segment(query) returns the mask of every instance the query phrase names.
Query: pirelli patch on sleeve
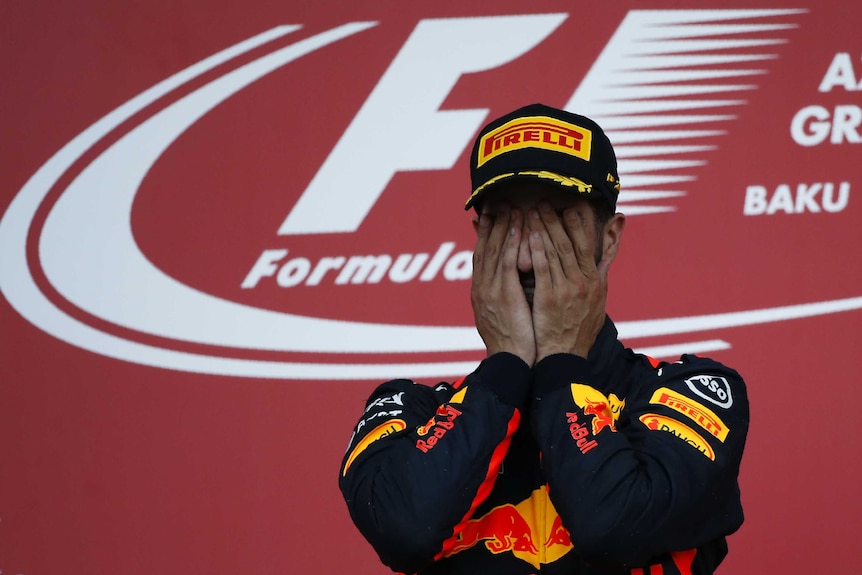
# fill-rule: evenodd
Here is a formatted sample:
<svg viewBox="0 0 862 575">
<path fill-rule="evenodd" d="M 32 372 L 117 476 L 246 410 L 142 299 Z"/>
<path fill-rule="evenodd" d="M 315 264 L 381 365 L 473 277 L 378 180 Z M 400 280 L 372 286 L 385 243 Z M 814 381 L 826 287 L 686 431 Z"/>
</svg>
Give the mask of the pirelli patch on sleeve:
<svg viewBox="0 0 862 575">
<path fill-rule="evenodd" d="M 706 440 L 698 433 L 690 427 L 672 418 L 658 414 L 652 413 L 647 413 L 638 418 L 649 430 L 665 432 L 671 435 L 693 447 L 711 461 L 715 461 L 715 453 L 713 449 Z"/>
<path fill-rule="evenodd" d="M 388 436 L 403 430 L 407 427 L 406 422 L 402 419 L 391 419 L 382 423 L 367 433 L 355 446 L 346 460 L 341 476 L 346 476 L 348 470 L 355 459 L 373 443 Z"/>
<path fill-rule="evenodd" d="M 654 392 L 650 400 L 650 404 L 662 405 L 682 414 L 722 442 L 724 442 L 729 432 L 727 425 L 713 411 L 702 404 L 678 392 L 666 387 L 661 387 Z"/>
</svg>

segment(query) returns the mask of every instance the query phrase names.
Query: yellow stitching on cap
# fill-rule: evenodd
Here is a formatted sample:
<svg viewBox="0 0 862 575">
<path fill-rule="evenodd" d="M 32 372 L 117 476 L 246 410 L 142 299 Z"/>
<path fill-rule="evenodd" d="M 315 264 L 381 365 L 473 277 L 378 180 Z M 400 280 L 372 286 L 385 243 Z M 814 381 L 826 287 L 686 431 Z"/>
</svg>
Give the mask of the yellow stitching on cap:
<svg viewBox="0 0 862 575">
<path fill-rule="evenodd" d="M 481 191 L 500 180 L 516 176 L 533 176 L 544 179 L 549 179 L 563 186 L 577 188 L 580 193 L 592 194 L 593 186 L 573 177 L 568 177 L 549 171 L 522 171 L 501 174 L 492 178 L 476 188 L 465 203 L 465 207 L 469 205 Z"/>
<path fill-rule="evenodd" d="M 481 191 L 490 185 L 502 179 L 510 177 L 515 175 L 515 173 L 505 173 L 494 177 L 487 181 L 483 184 L 476 188 L 472 193 L 465 204 L 466 207 Z"/>
<path fill-rule="evenodd" d="M 520 175 L 533 175 L 540 178 L 550 179 L 566 187 L 576 187 L 580 193 L 586 193 L 588 194 L 592 192 L 592 185 L 584 182 L 576 178 L 563 176 L 554 172 L 546 171 L 524 171 L 517 174 Z"/>
</svg>

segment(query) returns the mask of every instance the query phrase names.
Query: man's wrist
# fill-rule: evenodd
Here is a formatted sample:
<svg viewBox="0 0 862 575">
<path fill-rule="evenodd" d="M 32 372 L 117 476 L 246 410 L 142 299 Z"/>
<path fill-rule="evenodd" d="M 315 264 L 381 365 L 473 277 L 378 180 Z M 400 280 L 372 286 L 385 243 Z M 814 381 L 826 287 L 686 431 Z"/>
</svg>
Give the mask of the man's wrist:
<svg viewBox="0 0 862 575">
<path fill-rule="evenodd" d="M 531 376 L 532 364 L 525 362 L 521 357 L 509 352 L 502 351 L 490 355 L 484 360 L 473 374 L 480 386 L 485 387 L 491 391 L 504 402 L 518 409 L 523 409 L 529 395 Z"/>
<path fill-rule="evenodd" d="M 499 353 L 507 353 L 516 356 L 525 362 L 528 366 L 532 367 L 536 360 L 536 353 L 535 349 L 530 350 L 512 345 L 501 345 L 497 346 L 487 346 L 487 356 L 490 357 Z"/>
<path fill-rule="evenodd" d="M 552 355 L 563 354 L 573 355 L 585 359 L 588 357 L 589 349 L 580 349 L 570 348 L 563 346 L 548 346 L 550 347 L 542 348 L 537 351 L 535 364 L 537 364 L 544 359 Z"/>
<path fill-rule="evenodd" d="M 537 361 L 533 369 L 533 394 L 537 397 L 541 397 L 554 390 L 567 386 L 572 383 L 586 383 L 592 371 L 589 361 L 585 358 L 571 353 L 562 352 L 548 355 Z"/>
</svg>

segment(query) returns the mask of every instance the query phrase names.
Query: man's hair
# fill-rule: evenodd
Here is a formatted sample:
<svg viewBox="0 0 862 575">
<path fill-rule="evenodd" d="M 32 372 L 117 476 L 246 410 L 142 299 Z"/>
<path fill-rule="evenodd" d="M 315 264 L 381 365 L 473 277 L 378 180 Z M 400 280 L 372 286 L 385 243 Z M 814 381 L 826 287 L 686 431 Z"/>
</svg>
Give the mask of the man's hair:
<svg viewBox="0 0 862 575">
<path fill-rule="evenodd" d="M 614 208 L 610 204 L 605 201 L 593 201 L 595 202 L 590 202 L 593 206 L 597 227 L 602 228 L 614 216 L 615 212 Z"/>
</svg>

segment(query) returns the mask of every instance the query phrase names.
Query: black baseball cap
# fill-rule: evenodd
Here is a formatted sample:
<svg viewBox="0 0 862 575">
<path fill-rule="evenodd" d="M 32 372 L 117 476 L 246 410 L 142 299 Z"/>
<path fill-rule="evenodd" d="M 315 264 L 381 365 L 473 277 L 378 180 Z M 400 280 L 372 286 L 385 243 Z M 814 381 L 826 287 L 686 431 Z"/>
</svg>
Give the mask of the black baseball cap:
<svg viewBox="0 0 862 575">
<path fill-rule="evenodd" d="M 607 201 L 615 209 L 620 186 L 616 158 L 612 145 L 602 129 L 596 122 L 586 117 L 542 104 L 533 104 L 514 111 L 487 124 L 478 134 L 472 149 L 470 164 L 472 192 L 465 205 L 467 210 L 476 205 L 499 184 L 518 179 L 536 179 L 557 185 L 561 188 L 591 199 Z"/>
</svg>

